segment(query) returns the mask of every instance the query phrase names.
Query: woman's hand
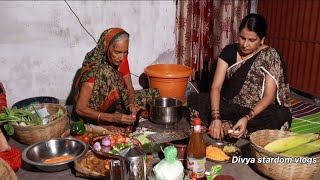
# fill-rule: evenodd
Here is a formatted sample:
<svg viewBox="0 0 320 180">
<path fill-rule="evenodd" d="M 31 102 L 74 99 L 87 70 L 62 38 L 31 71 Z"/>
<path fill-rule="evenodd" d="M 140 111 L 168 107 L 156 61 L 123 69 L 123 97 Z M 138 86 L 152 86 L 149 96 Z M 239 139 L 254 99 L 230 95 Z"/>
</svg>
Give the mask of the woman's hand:
<svg viewBox="0 0 320 180">
<path fill-rule="evenodd" d="M 223 127 L 222 125 L 222 121 L 220 120 L 213 120 L 211 123 L 210 127 L 209 128 L 209 135 L 216 139 L 220 139 L 224 137 Z"/>
<path fill-rule="evenodd" d="M 224 123 L 223 121 L 222 127 L 223 125 L 224 134 L 227 134 L 228 136 L 229 130 L 233 129 L 231 127 L 233 126 L 231 125 L 226 121 Z"/>
<path fill-rule="evenodd" d="M 120 113 L 114 113 L 113 118 L 114 122 L 124 124 L 133 125 L 136 119 L 136 116 L 134 115 L 128 115 Z"/>
<path fill-rule="evenodd" d="M 237 138 L 240 138 L 245 132 L 248 122 L 248 121 L 247 117 L 242 117 L 233 127 L 232 129 L 234 133 L 230 133 L 230 136 Z"/>
</svg>

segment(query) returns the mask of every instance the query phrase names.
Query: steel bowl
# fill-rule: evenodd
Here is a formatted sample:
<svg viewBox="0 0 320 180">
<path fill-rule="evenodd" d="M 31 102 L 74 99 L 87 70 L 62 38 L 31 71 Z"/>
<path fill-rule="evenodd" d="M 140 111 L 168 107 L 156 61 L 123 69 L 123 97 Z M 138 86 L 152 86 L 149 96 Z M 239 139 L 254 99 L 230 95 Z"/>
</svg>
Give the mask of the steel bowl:
<svg viewBox="0 0 320 180">
<path fill-rule="evenodd" d="M 35 166 L 36 167 L 41 170 L 49 172 L 53 172 L 65 170 L 69 168 L 73 165 L 73 161 L 85 155 L 88 150 L 88 145 L 80 140 L 73 138 L 56 138 L 52 139 L 33 144 L 24 149 L 22 153 L 22 158 L 25 162 Z M 72 159 L 57 163 L 44 163 L 45 160 L 51 158 L 58 157 L 65 155 L 72 155 L 73 157 Z"/>
<path fill-rule="evenodd" d="M 162 97 L 163 98 L 158 98 L 154 99 L 149 102 L 148 101 L 149 109 L 149 117 L 151 121 L 157 124 L 167 125 L 171 125 L 179 122 L 182 118 L 182 101 L 176 98 L 172 98 Z"/>
</svg>

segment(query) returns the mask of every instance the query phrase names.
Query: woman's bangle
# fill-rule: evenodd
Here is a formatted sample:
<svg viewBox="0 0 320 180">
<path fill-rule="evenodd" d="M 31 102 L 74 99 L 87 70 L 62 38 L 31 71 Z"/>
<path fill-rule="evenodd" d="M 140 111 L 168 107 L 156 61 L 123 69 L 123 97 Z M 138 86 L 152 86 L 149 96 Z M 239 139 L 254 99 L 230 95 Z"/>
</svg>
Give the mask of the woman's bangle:
<svg viewBox="0 0 320 180">
<path fill-rule="evenodd" d="M 101 111 L 98 115 L 97 120 L 99 122 L 101 114 Z"/>
<path fill-rule="evenodd" d="M 220 115 L 216 115 L 218 116 L 211 116 L 211 120 L 213 121 L 214 120 L 221 120 L 221 119 Z"/>
<path fill-rule="evenodd" d="M 254 115 L 254 111 L 252 110 L 249 112 L 250 113 L 244 116 L 247 118 L 248 122 L 249 122 L 253 119 Z"/>
<path fill-rule="evenodd" d="M 214 109 L 210 111 L 212 112 L 210 113 L 220 113 L 220 112 L 219 108 L 218 110 Z"/>
<path fill-rule="evenodd" d="M 212 119 L 212 123 L 214 121 L 218 121 L 222 122 L 222 120 L 217 118 L 218 119 Z"/>
</svg>

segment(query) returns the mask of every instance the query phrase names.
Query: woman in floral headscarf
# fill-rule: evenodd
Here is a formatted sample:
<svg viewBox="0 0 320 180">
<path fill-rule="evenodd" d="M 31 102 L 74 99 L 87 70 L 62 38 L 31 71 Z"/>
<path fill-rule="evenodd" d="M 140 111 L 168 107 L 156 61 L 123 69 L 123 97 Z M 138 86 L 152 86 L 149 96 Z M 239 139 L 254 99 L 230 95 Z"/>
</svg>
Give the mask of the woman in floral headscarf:
<svg viewBox="0 0 320 180">
<path fill-rule="evenodd" d="M 80 76 L 75 85 L 75 118 L 77 119 L 81 118 L 88 122 L 94 122 L 107 128 L 112 131 L 122 132 L 134 123 L 136 119 L 135 115 L 139 109 L 144 108 L 147 101 L 159 96 L 159 91 L 155 89 L 146 89 L 135 91 L 132 85 L 131 76 L 127 57 L 129 44 L 129 34 L 121 28 L 111 28 L 104 31 L 100 37 L 96 47 L 86 54 L 82 67 Z"/>
</svg>

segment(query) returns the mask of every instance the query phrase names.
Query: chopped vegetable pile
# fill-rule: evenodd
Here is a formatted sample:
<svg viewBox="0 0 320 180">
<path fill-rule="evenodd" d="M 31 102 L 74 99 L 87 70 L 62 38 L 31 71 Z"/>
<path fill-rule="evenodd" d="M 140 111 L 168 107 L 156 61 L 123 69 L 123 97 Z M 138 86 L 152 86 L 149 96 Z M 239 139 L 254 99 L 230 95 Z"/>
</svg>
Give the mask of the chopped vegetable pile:
<svg viewBox="0 0 320 180">
<path fill-rule="evenodd" d="M 140 143 L 134 139 L 120 134 L 112 134 L 114 135 L 106 136 L 94 142 L 92 147 L 95 151 L 103 153 L 108 153 L 114 155 L 118 155 L 121 150 L 125 148 L 135 146 L 135 145 L 140 146 Z"/>
</svg>

